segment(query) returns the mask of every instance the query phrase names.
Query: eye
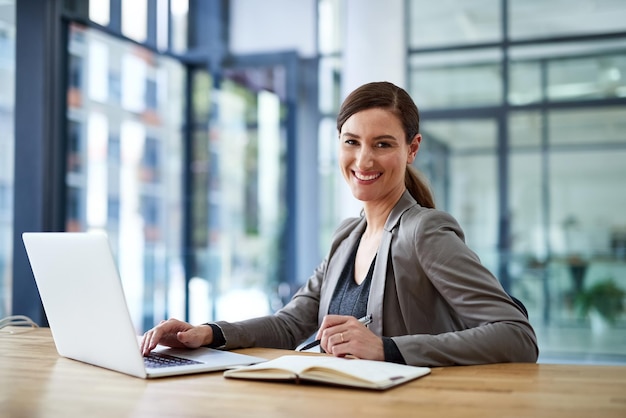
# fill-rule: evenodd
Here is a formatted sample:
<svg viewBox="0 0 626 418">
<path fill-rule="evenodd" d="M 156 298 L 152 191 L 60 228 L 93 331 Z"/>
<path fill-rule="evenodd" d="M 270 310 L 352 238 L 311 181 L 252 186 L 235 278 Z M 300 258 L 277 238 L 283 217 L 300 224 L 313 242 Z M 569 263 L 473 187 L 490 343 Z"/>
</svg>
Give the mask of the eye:
<svg viewBox="0 0 626 418">
<path fill-rule="evenodd" d="M 387 142 L 378 142 L 377 144 L 376 142 L 376 147 L 379 148 L 386 148 L 391 147 L 391 144 Z"/>
<path fill-rule="evenodd" d="M 356 140 L 352 139 L 347 139 L 343 142 L 347 145 L 358 145 L 358 142 Z"/>
</svg>

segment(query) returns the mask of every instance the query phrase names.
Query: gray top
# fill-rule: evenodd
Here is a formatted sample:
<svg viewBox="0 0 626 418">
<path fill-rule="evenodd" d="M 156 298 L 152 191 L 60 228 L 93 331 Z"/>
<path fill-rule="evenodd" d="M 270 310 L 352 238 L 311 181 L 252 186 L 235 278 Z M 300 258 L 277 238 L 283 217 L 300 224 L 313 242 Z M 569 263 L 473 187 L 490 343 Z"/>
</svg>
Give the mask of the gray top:
<svg viewBox="0 0 626 418">
<path fill-rule="evenodd" d="M 455 219 L 445 212 L 420 207 L 409 193 L 405 192 L 390 214 L 385 226 L 374 268 L 368 304 L 368 313 L 374 315 L 369 329 L 378 335 L 392 337 L 408 364 L 432 366 L 459 365 L 505 362 L 535 362 L 539 353 L 534 330 L 520 308 L 510 299 L 497 280 L 480 262 L 479 257 L 464 244 L 464 234 Z M 346 219 L 335 232 L 328 255 L 316 269 L 314 273 L 286 306 L 273 315 L 233 323 L 221 322 L 216 323 L 223 331 L 227 349 L 257 346 L 292 349 L 316 331 L 327 311 L 336 285 L 356 242 L 365 230 L 366 222 L 364 217 Z"/>
</svg>

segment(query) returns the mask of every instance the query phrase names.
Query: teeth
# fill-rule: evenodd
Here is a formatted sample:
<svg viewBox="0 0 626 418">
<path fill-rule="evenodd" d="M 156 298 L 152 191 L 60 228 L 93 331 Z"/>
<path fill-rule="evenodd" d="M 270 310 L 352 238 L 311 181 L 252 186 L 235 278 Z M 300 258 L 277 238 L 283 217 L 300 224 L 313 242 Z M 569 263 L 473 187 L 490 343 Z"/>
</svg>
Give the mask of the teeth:
<svg viewBox="0 0 626 418">
<path fill-rule="evenodd" d="M 356 178 L 363 181 L 367 181 L 372 180 L 379 177 L 381 173 L 364 176 L 355 172 L 355 177 L 358 177 Z"/>
</svg>

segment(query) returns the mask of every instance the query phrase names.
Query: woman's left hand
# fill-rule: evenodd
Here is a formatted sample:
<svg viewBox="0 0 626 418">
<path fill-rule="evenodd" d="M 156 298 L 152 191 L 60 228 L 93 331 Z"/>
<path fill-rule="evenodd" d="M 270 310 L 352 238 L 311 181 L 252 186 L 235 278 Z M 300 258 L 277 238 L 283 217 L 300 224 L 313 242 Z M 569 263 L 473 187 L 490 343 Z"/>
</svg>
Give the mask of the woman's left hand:
<svg viewBox="0 0 626 418">
<path fill-rule="evenodd" d="M 354 316 L 332 315 L 328 315 L 323 318 L 322 324 L 315 338 L 321 341 L 320 345 L 326 352 L 338 357 L 353 356 L 360 359 L 377 360 L 384 361 L 384 352 L 382 339 L 374 334 L 362 324 Z"/>
</svg>

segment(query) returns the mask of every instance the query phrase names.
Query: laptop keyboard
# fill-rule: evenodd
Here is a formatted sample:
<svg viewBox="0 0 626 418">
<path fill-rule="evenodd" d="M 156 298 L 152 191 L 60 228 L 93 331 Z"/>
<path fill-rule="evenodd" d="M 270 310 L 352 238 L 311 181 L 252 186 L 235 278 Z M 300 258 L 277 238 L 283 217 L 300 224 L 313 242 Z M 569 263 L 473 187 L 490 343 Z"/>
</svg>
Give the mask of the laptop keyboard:
<svg viewBox="0 0 626 418">
<path fill-rule="evenodd" d="M 188 365 L 195 364 L 202 364 L 197 361 L 173 356 L 161 353 L 153 352 L 148 356 L 144 357 L 144 363 L 147 368 L 158 368 L 178 366 Z"/>
</svg>

